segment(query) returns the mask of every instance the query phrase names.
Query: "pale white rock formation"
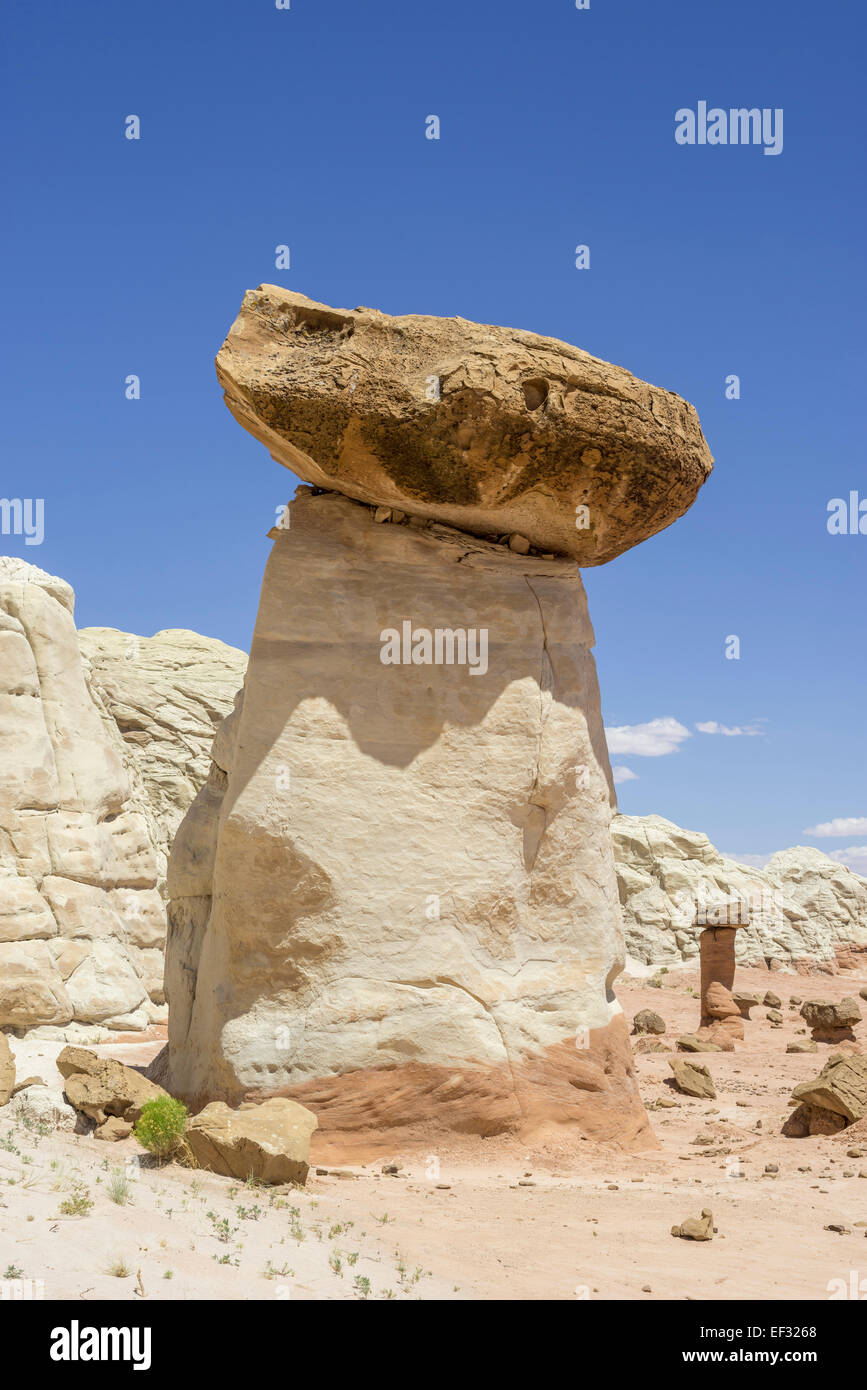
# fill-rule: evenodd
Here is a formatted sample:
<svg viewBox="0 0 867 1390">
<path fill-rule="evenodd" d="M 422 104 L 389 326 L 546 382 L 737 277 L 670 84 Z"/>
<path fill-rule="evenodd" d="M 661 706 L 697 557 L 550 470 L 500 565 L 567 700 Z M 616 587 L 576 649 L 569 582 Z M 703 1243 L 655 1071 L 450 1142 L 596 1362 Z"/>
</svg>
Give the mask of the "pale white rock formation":
<svg viewBox="0 0 867 1390">
<path fill-rule="evenodd" d="M 147 821 L 151 840 L 157 853 L 161 885 L 164 879 L 170 846 L 177 827 L 206 778 L 210 764 L 210 751 L 216 730 L 231 709 L 236 693 L 243 683 L 247 654 L 218 640 L 184 629 L 163 630 L 148 638 L 108 628 L 79 629 L 79 643 L 89 671 L 90 682 L 120 733 L 138 806 Z"/>
<path fill-rule="evenodd" d="M 376 524 L 373 509 L 339 496 L 300 490 L 267 564 L 243 700 L 217 736 L 211 773 L 176 836 L 169 865 L 170 923 L 168 948 L 169 1050 L 155 1076 L 191 1101 L 289 1095 L 315 1112 L 321 1132 L 424 1127 L 430 1124 L 481 1134 L 572 1123 L 595 1137 L 634 1141 L 647 1133 L 623 1018 L 611 986 L 622 964 L 623 947 L 609 828 L 612 793 L 584 590 L 575 561 L 527 556 L 441 525 Z M 431 645 L 446 628 L 477 634 L 476 661 L 433 662 Z M 404 621 L 410 624 L 416 658 L 400 645 Z M 385 655 L 410 655 L 407 665 L 383 662 Z"/>
<path fill-rule="evenodd" d="M 137 1029 L 163 1017 L 164 880 L 167 845 L 173 829 L 196 790 L 206 749 L 243 672 L 244 655 L 192 634 L 163 633 L 147 640 L 99 629 L 84 635 L 84 660 L 74 624 L 74 594 L 68 583 L 18 559 L 0 556 L 0 1027 L 20 1032 L 35 1028 L 78 1036 L 89 1028 Z M 112 653 L 130 644 L 143 663 L 139 672 L 125 665 L 126 684 L 114 675 Z M 149 722 L 140 719 L 138 742 L 125 739 L 123 718 L 138 706 L 149 711 Z M 174 784 L 168 771 L 172 752 L 177 766 Z"/>
<path fill-rule="evenodd" d="M 833 954 L 840 964 L 854 963 L 854 956 L 867 950 L 867 879 L 834 860 L 814 847 L 798 846 L 777 853 L 768 861 L 764 871 L 803 911 L 808 919 L 819 926 L 824 943 L 831 946 L 822 959 L 829 959 Z"/>
<path fill-rule="evenodd" d="M 834 970 L 851 962 L 854 953 L 867 950 L 867 881 L 814 849 L 796 848 L 777 853 L 763 870 L 742 865 L 719 854 L 706 835 L 685 830 L 660 816 L 638 817 L 617 815 L 611 826 L 629 966 L 671 966 L 698 958 L 702 925 L 695 926 L 697 914 L 739 902 L 746 905 L 749 922 L 736 932 L 736 958 L 741 964 L 762 963 L 774 968 Z"/>
<path fill-rule="evenodd" d="M 117 740 L 110 737 L 86 682 L 73 617 L 73 594 L 68 585 L 23 562 L 5 558 L 0 566 L 0 1028 L 102 1021 L 126 1014 L 147 1025 L 148 990 L 129 960 L 125 943 L 136 933 L 137 901 L 132 897 L 124 914 L 112 896 L 118 888 L 152 894 L 156 881 L 156 865 L 145 822 L 132 803 L 130 786 Z"/>
</svg>

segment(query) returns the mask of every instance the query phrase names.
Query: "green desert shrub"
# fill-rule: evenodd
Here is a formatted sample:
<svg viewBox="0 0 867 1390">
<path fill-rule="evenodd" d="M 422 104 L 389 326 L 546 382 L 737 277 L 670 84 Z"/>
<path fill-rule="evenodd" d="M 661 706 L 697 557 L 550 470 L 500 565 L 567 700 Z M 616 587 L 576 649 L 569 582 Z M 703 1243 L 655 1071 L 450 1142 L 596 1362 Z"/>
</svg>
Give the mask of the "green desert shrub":
<svg viewBox="0 0 867 1390">
<path fill-rule="evenodd" d="M 135 1124 L 133 1132 L 136 1139 L 143 1147 L 160 1158 L 168 1158 L 182 1147 L 185 1133 L 188 1113 L 186 1106 L 180 1101 L 170 1096 L 160 1096 L 143 1104 L 140 1118 Z"/>
</svg>

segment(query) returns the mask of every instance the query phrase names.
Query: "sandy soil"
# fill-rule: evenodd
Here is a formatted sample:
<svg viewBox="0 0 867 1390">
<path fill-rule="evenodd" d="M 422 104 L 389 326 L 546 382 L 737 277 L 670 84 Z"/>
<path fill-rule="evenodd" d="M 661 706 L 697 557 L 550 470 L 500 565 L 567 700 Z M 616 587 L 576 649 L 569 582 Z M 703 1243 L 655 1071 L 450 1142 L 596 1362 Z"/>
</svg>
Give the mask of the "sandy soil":
<svg viewBox="0 0 867 1390">
<path fill-rule="evenodd" d="M 830 977 L 740 970 L 736 988 L 775 991 L 783 1001 L 784 1025 L 772 1028 L 760 1006 L 734 1053 L 704 1054 L 719 1093 L 716 1102 L 686 1098 L 671 1088 L 668 1053 L 637 1055 L 637 1072 L 660 1148 L 636 1155 L 605 1151 L 587 1142 L 552 1144 L 534 1150 L 503 1138 L 470 1142 L 429 1154 L 382 1153 L 323 1174 L 311 1170 L 306 1188 L 256 1188 L 176 1166 L 148 1167 L 134 1141 L 108 1145 L 84 1135 L 38 1132 L 0 1112 L 0 1276 L 42 1280 L 47 1299 L 432 1299 L 827 1299 L 833 1279 L 867 1290 L 867 1131 L 798 1140 L 781 1137 L 792 1086 L 816 1073 L 833 1048 L 820 1043 L 817 1054 L 786 1054 L 786 1043 L 807 1034 L 790 997 L 838 999 L 867 985 L 866 969 Z M 625 979 L 617 990 L 627 1017 L 648 1006 L 667 1020 L 666 1043 L 698 1026 L 698 971 L 691 969 L 665 975 L 665 988 Z M 11 1039 L 20 1078 L 35 1073 L 54 1083 L 58 1045 Z M 719 1234 L 705 1245 L 674 1239 L 670 1227 L 709 1205 Z M 139 1066 L 162 1044 L 120 1039 L 99 1050 Z M 62 1215 L 59 1206 L 80 1190 L 93 1204 L 84 1215 Z M 118 1172 L 128 1179 L 128 1199 L 120 1206 L 109 1194 Z M 400 1164 L 398 1177 L 380 1171 L 386 1161 Z M 867 1051 L 867 1019 L 855 1033 Z M 825 1229 L 834 1223 L 849 1228 L 844 1235 Z"/>
</svg>

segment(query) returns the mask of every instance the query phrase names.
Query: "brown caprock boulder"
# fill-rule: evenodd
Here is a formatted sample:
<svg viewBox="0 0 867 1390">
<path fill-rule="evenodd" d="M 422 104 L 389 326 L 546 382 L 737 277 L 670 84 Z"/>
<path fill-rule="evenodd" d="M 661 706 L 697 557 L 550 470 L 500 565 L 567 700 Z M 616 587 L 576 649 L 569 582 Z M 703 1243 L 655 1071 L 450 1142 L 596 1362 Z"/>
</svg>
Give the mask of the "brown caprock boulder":
<svg viewBox="0 0 867 1390">
<path fill-rule="evenodd" d="M 274 458 L 304 480 L 363 502 L 392 506 L 490 538 L 517 532 L 540 550 L 570 555 L 584 565 L 602 564 L 671 524 L 690 507 L 713 465 L 694 407 L 673 393 L 638 380 L 631 373 L 558 340 L 515 329 L 419 315 L 393 317 L 371 309 L 334 309 L 277 286 L 263 285 L 248 293 L 216 362 L 227 405 L 239 422 L 267 447 Z"/>
</svg>

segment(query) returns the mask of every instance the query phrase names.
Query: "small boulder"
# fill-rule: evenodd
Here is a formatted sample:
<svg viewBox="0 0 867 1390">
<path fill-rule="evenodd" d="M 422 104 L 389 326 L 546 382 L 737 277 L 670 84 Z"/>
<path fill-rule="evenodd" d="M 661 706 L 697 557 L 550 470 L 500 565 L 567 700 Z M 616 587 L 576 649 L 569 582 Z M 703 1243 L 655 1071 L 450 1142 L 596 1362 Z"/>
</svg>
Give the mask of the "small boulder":
<svg viewBox="0 0 867 1390">
<path fill-rule="evenodd" d="M 834 1054 L 828 1061 L 817 1078 L 800 1084 L 792 1091 L 792 1100 L 841 1117 L 844 1125 L 849 1125 L 867 1116 L 867 1056 L 843 1056 Z"/>
<path fill-rule="evenodd" d="M 787 1053 L 799 1054 L 816 1052 L 818 1049 L 818 1045 L 814 1039 L 802 1039 L 788 1043 L 786 1049 Z"/>
<path fill-rule="evenodd" d="M 721 1045 L 696 1035 L 683 1035 L 677 1039 L 676 1046 L 679 1051 L 692 1052 L 718 1052 L 724 1050 Z"/>
<path fill-rule="evenodd" d="M 749 1020 L 749 1012 L 751 1008 L 759 1006 L 762 1002 L 760 996 L 754 992 L 735 991 L 732 995 L 733 1002 L 737 1005 L 742 1019 Z"/>
<path fill-rule="evenodd" d="M 634 1051 L 641 1054 L 654 1053 L 665 1053 L 671 1050 L 670 1044 L 657 1037 L 642 1035 L 636 1039 L 634 1046 Z"/>
<path fill-rule="evenodd" d="M 837 1041 L 853 1037 L 852 1028 L 861 1021 L 861 1012 L 857 1001 L 849 995 L 838 1003 L 814 1000 L 806 1000 L 800 1010 L 800 1014 L 812 1031 L 815 1038 L 822 1040 Z"/>
<path fill-rule="evenodd" d="M 782 1133 L 785 1137 L 800 1138 L 819 1135 L 827 1136 L 836 1134 L 847 1125 L 844 1117 L 822 1108 L 802 1103 L 788 1117 L 782 1128 Z"/>
<path fill-rule="evenodd" d="M 681 1225 L 671 1227 L 672 1236 L 684 1239 L 698 1241 L 708 1241 L 712 1239 L 714 1234 L 713 1217 L 710 1209 L 703 1209 L 700 1218 L 688 1218 Z"/>
<path fill-rule="evenodd" d="M 775 1009 L 780 1009 L 782 1005 L 780 997 L 771 991 L 767 991 L 764 996 L 762 1003 L 766 1008 Z"/>
<path fill-rule="evenodd" d="M 276 1097 L 266 1100 L 250 1109 L 234 1110 L 222 1102 L 214 1102 L 208 1105 L 188 1123 L 186 1140 L 198 1167 L 243 1180 L 252 1177 L 267 1183 L 304 1183 L 308 1174 L 310 1139 L 318 1123 L 315 1115 L 300 1104 L 287 1098 Z"/>
<path fill-rule="evenodd" d="M 633 1034 L 664 1034 L 666 1030 L 666 1023 L 659 1014 L 650 1009 L 642 1009 L 635 1016 L 633 1020 Z"/>
<path fill-rule="evenodd" d="M 94 1135 L 96 1139 L 109 1142 L 118 1142 L 129 1137 L 133 1129 L 133 1123 L 118 1116 L 109 1116 L 104 1123 L 97 1128 Z"/>
<path fill-rule="evenodd" d="M 711 1075 L 706 1065 L 695 1061 L 688 1061 L 682 1058 L 675 1058 L 668 1061 L 673 1073 L 675 1087 L 682 1093 L 697 1098 L 716 1098 L 716 1093 Z"/>
<path fill-rule="evenodd" d="M 103 1136 L 101 1129 L 110 1117 L 119 1118 L 132 1126 L 141 1114 L 142 1106 L 148 1101 L 168 1093 L 137 1071 L 109 1058 L 99 1057 L 89 1049 L 67 1045 L 58 1056 L 55 1064 L 65 1079 L 63 1088 L 70 1105 L 97 1123 L 96 1137 L 114 1140 L 126 1136 L 119 1134 L 117 1126 L 111 1125 Z"/>
<path fill-rule="evenodd" d="M 778 1008 L 769 1008 L 766 1013 L 765 1017 L 770 1022 L 772 1026 L 780 1026 L 784 1021 L 783 1015 Z"/>
</svg>

